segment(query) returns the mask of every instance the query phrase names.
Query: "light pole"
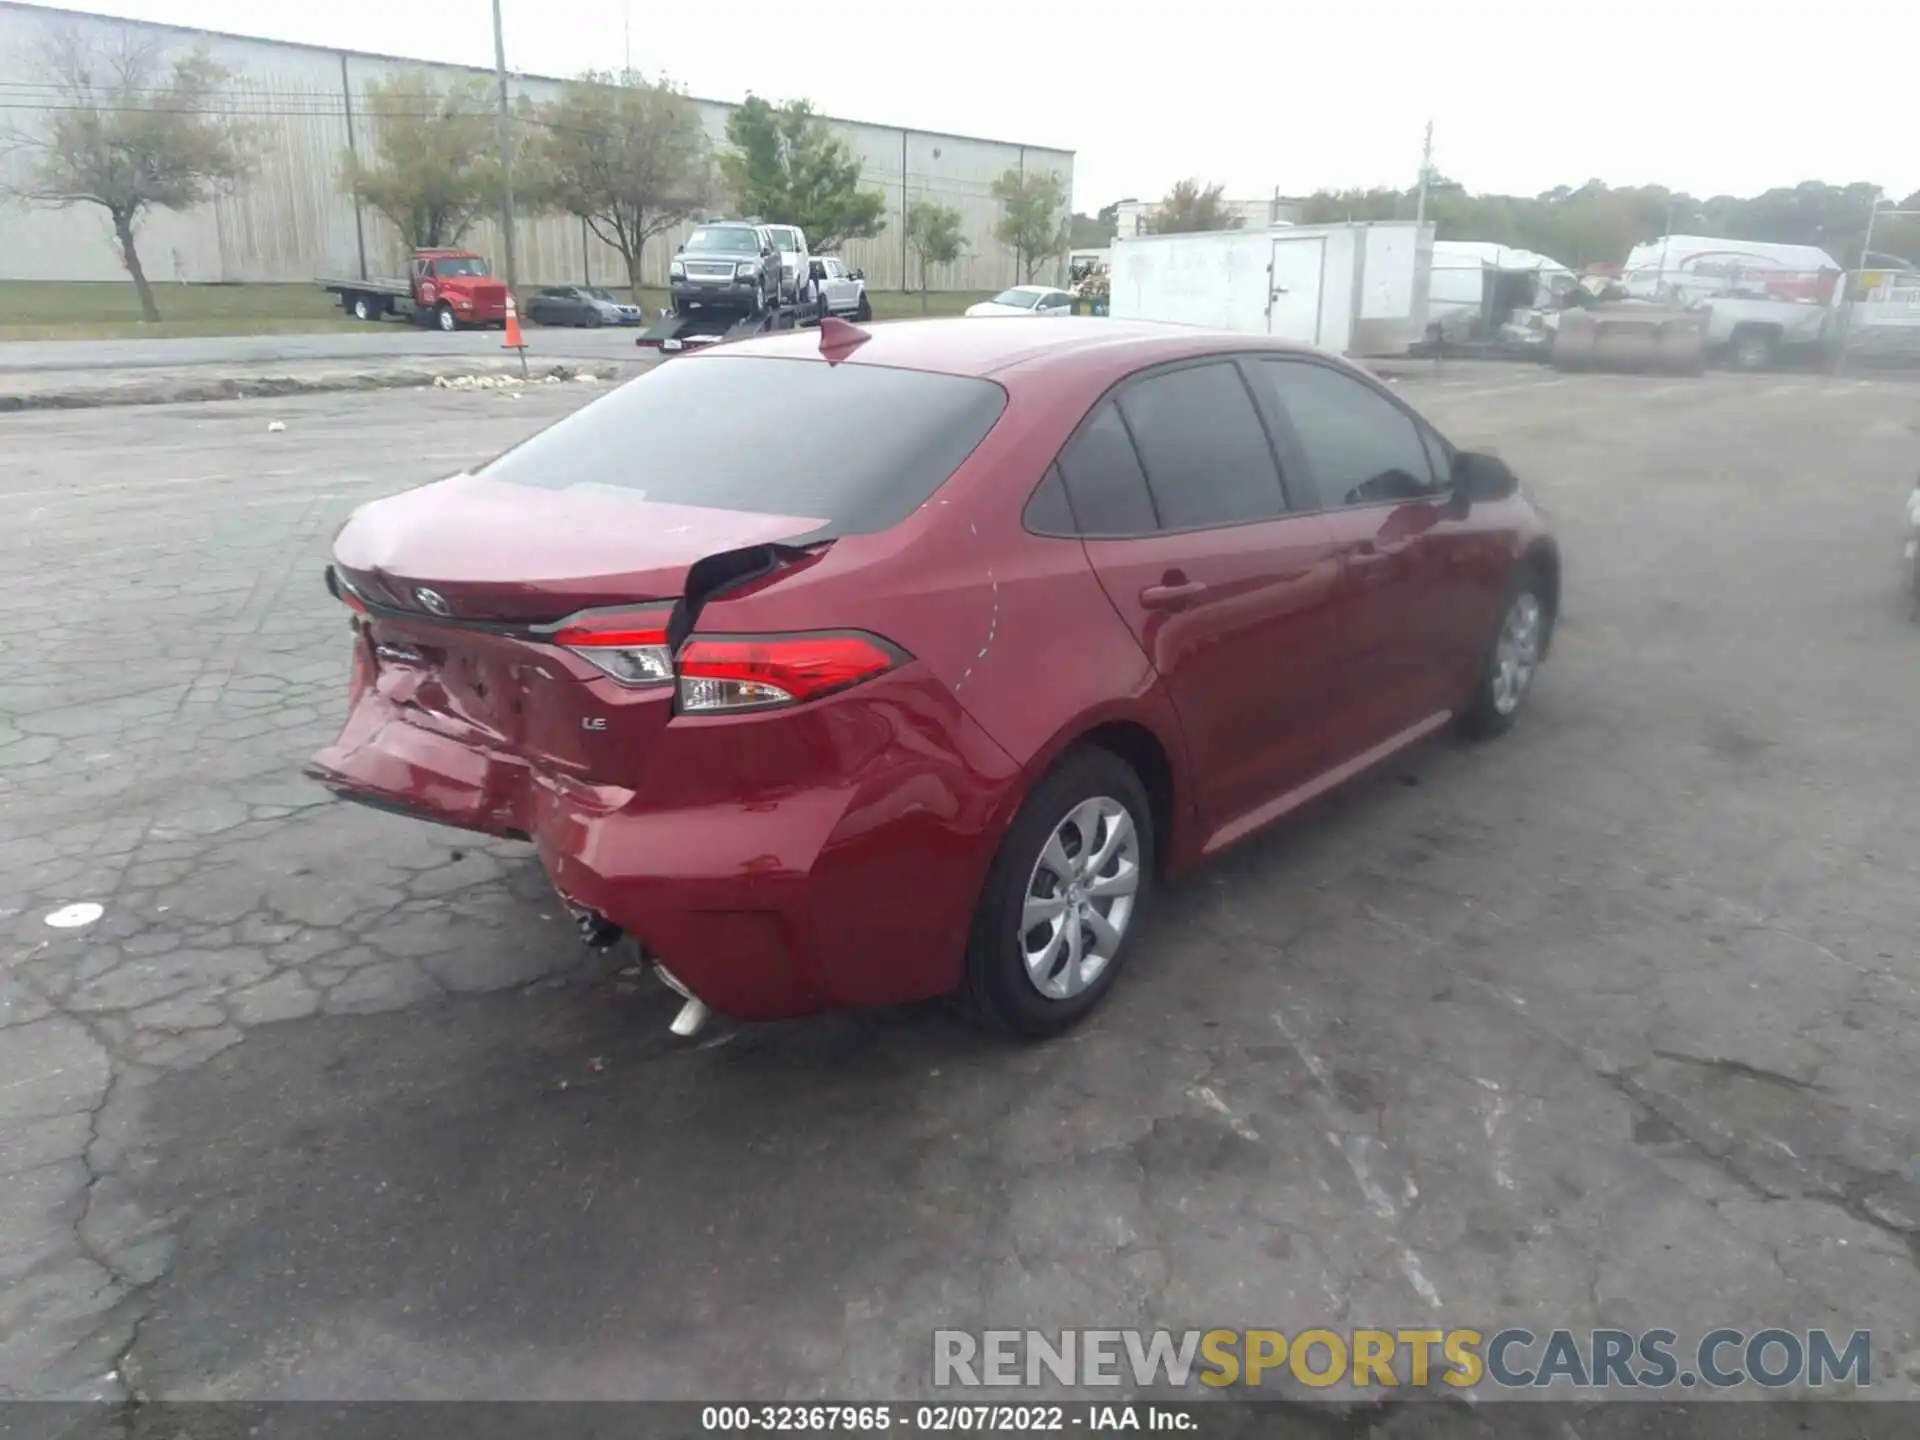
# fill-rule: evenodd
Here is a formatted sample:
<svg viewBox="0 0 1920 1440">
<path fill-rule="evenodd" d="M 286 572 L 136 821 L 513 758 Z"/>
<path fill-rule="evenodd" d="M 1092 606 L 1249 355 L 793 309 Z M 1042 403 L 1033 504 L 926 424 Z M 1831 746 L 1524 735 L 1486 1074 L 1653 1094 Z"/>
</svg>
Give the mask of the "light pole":
<svg viewBox="0 0 1920 1440">
<path fill-rule="evenodd" d="M 492 0 L 492 12 L 498 97 L 497 140 L 502 176 L 502 216 L 505 278 L 509 293 L 516 287 L 517 279 L 514 227 L 514 211 L 509 97 L 500 0 Z"/>
</svg>

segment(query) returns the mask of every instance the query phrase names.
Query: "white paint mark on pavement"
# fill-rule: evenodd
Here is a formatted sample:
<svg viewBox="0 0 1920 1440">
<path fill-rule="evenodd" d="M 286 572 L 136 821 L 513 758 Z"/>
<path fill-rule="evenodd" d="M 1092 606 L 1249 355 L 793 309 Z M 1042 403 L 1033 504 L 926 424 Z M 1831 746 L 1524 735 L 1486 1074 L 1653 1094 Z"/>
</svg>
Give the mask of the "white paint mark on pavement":
<svg viewBox="0 0 1920 1440">
<path fill-rule="evenodd" d="M 55 928 L 78 928 L 93 924 L 100 919 L 104 912 L 103 906 L 93 902 L 80 902 L 57 909 L 45 917 L 45 923 Z"/>
<path fill-rule="evenodd" d="M 1227 1120 L 1230 1128 L 1240 1138 L 1256 1143 L 1260 1137 L 1252 1127 L 1234 1113 L 1221 1097 L 1211 1087 L 1199 1086 L 1188 1092 Z"/>
</svg>

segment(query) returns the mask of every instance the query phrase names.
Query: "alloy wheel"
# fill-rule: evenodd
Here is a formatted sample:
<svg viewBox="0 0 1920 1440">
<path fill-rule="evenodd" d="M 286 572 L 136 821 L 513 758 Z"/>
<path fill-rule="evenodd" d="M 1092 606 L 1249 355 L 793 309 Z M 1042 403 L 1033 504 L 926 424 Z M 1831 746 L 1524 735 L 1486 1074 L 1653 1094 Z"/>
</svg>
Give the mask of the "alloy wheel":
<svg viewBox="0 0 1920 1440">
<path fill-rule="evenodd" d="M 1539 664 L 1543 626 L 1543 610 L 1538 596 L 1531 589 L 1523 589 L 1514 598 L 1503 621 L 1495 651 L 1491 698 L 1495 709 L 1502 716 L 1512 715 L 1523 700 Z"/>
<path fill-rule="evenodd" d="M 1052 1001 L 1072 998 L 1094 983 L 1117 955 L 1132 917 L 1140 878 L 1140 839 L 1130 811 L 1116 799 L 1099 796 L 1080 802 L 1054 828 L 1033 867 L 1024 895 L 1018 942 L 1028 978 L 1038 992 Z"/>
</svg>

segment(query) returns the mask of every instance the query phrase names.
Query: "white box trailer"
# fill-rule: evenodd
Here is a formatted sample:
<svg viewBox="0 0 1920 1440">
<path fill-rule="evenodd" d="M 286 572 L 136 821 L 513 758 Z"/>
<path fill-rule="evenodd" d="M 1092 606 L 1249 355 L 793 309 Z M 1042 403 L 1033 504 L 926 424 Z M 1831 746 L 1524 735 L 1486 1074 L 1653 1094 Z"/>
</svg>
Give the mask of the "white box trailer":
<svg viewBox="0 0 1920 1440">
<path fill-rule="evenodd" d="M 1117 318 L 1156 320 L 1278 337 L 1353 356 L 1402 354 L 1425 335 L 1434 227 L 1406 222 L 1328 224 L 1115 238 L 1111 271 L 1111 314 Z"/>
</svg>

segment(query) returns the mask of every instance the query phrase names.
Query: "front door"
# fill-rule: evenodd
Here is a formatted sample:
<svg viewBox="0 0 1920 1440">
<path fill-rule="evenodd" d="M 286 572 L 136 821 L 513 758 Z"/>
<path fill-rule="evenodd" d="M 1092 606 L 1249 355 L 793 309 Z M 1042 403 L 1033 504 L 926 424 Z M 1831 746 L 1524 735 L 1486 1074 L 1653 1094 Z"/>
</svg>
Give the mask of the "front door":
<svg viewBox="0 0 1920 1440">
<path fill-rule="evenodd" d="M 1460 702 L 1460 590 L 1448 558 L 1464 526 L 1417 422 L 1399 404 L 1350 372 L 1313 359 L 1264 359 L 1249 366 L 1258 393 L 1283 416 L 1284 429 L 1340 556 L 1342 575 L 1334 612 L 1344 637 L 1343 663 L 1333 691 L 1330 726 L 1336 764 L 1403 735 Z"/>
<path fill-rule="evenodd" d="M 1326 763 L 1321 711 L 1337 649 L 1324 612 L 1337 589 L 1339 566 L 1323 519 L 1290 514 L 1269 439 L 1236 362 L 1223 358 L 1148 372 L 1099 406 L 1061 456 L 1059 467 L 1092 564 L 1115 608 L 1126 621 L 1173 699 L 1187 745 L 1203 833 L 1215 834 L 1317 775 Z"/>
<path fill-rule="evenodd" d="M 1272 246 L 1269 277 L 1268 335 L 1302 344 L 1321 344 L 1321 307 L 1324 285 L 1325 238 L 1314 237 L 1291 240 L 1276 239 Z"/>
</svg>

